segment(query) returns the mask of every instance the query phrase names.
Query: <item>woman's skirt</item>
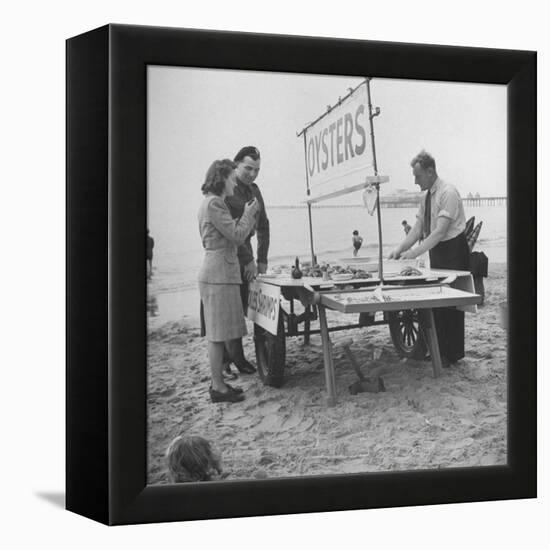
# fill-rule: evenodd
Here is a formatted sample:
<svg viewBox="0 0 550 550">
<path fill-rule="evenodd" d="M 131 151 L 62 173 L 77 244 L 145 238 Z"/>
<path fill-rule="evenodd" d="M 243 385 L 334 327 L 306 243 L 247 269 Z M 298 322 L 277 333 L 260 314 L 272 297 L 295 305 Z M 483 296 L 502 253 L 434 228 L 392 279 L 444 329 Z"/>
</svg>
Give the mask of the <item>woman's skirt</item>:
<svg viewBox="0 0 550 550">
<path fill-rule="evenodd" d="M 204 333 L 209 341 L 220 342 L 240 338 L 248 333 L 244 317 L 239 284 L 214 284 L 199 282 L 199 290 L 201 298 L 201 321 L 204 321 Z"/>
</svg>

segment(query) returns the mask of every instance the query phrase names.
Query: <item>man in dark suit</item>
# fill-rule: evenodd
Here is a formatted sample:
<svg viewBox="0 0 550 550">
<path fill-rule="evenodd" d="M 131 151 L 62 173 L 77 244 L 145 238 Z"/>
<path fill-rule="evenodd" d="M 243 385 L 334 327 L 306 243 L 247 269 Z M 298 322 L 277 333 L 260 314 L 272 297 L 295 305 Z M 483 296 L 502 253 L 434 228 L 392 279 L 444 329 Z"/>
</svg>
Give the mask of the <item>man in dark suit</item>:
<svg viewBox="0 0 550 550">
<path fill-rule="evenodd" d="M 239 150 L 233 160 L 237 165 L 236 171 L 237 183 L 233 196 L 226 198 L 226 203 L 234 219 L 240 218 L 244 209 L 244 205 L 255 197 L 259 204 L 255 227 L 243 244 L 238 249 L 238 256 L 243 283 L 241 285 L 241 295 L 244 313 L 246 316 L 247 307 L 249 282 L 253 280 L 258 273 L 265 273 L 267 269 L 267 259 L 270 237 L 269 224 L 262 195 L 258 186 L 255 182 L 260 170 L 261 159 L 259 150 L 253 146 L 246 146 Z M 244 356 L 241 339 L 232 351 L 233 355 L 231 359 L 241 373 L 250 374 L 255 372 L 255 368 Z M 255 260 L 251 239 L 255 233 L 257 241 L 257 252 Z M 228 362 L 230 358 L 226 356 L 224 361 Z"/>
</svg>

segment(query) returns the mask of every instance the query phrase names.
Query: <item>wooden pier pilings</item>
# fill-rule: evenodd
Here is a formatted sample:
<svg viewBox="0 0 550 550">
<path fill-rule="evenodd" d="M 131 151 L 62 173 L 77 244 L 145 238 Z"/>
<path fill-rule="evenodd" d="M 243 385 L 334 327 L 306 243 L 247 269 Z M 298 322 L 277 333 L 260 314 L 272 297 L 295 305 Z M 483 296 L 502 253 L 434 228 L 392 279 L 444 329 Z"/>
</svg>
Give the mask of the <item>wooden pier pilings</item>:
<svg viewBox="0 0 550 550">
<path fill-rule="evenodd" d="M 470 198 L 463 198 L 463 204 L 466 206 L 473 206 L 471 207 L 480 206 L 501 206 L 507 204 L 507 197 L 474 197 Z"/>
<path fill-rule="evenodd" d="M 380 196 L 380 206 L 383 208 L 414 208 L 419 206 L 422 195 L 412 198 L 397 198 Z M 507 204 L 507 197 L 463 197 L 463 204 L 468 207 L 487 206 L 501 206 Z M 316 204 L 311 207 L 316 209 L 321 208 L 364 208 L 363 204 L 332 205 L 328 204 L 322 205 Z M 303 204 L 297 204 L 293 205 L 270 205 L 269 209 L 295 209 L 308 208 Z"/>
<path fill-rule="evenodd" d="M 403 208 L 407 207 L 411 208 L 416 207 L 419 205 L 422 196 L 417 197 L 405 198 L 386 197 L 380 196 L 380 204 L 382 208 Z M 507 197 L 463 197 L 463 204 L 468 207 L 489 206 L 501 206 L 507 204 Z"/>
</svg>

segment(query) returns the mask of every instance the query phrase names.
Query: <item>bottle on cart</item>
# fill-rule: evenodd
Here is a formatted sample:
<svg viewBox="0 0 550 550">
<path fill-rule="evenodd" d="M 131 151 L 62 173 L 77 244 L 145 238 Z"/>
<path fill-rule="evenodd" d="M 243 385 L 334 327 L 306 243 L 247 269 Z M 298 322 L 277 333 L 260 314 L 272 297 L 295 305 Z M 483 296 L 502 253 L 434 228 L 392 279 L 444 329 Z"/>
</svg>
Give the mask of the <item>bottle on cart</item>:
<svg viewBox="0 0 550 550">
<path fill-rule="evenodd" d="M 302 278 L 302 271 L 300 270 L 299 263 L 299 259 L 300 258 L 296 257 L 294 266 L 293 267 L 291 271 L 291 277 L 294 279 L 298 279 Z"/>
<path fill-rule="evenodd" d="M 425 252 L 419 256 L 418 263 L 418 267 L 422 269 L 429 269 L 430 267 L 429 253 Z"/>
</svg>

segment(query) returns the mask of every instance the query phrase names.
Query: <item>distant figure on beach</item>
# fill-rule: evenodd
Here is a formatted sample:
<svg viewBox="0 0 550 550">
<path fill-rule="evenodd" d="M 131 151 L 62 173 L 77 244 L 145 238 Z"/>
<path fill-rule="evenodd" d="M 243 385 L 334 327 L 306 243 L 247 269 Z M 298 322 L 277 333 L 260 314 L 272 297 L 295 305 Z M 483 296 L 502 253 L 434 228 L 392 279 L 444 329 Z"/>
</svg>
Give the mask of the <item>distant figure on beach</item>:
<svg viewBox="0 0 550 550">
<path fill-rule="evenodd" d="M 354 230 L 353 233 L 352 239 L 353 251 L 353 257 L 357 256 L 358 252 L 362 245 L 363 241 L 363 239 L 359 234 L 358 230 Z"/>
<path fill-rule="evenodd" d="M 206 336 L 208 341 L 208 352 L 212 382 L 209 391 L 212 402 L 235 402 L 244 400 L 241 388 L 233 388 L 223 380 L 223 357 L 226 346 L 231 357 L 236 357 L 242 344 L 241 339 L 247 332 L 240 292 L 240 286 L 242 282 L 237 253 L 238 247 L 243 244 L 253 229 L 260 206 L 258 200 L 254 198 L 244 204 L 241 217 L 237 220 L 233 219 L 225 201 L 226 197 L 232 196 L 237 185 L 236 178 L 236 164 L 228 159 L 214 161 L 209 168 L 201 189 L 205 196 L 198 212 L 199 229 L 205 254 L 198 278 L 201 301 L 201 335 Z"/>
<path fill-rule="evenodd" d="M 238 220 L 242 215 L 245 204 L 253 199 L 257 199 L 258 207 L 254 226 L 244 241 L 238 248 L 238 257 L 242 281 L 240 289 L 242 303 L 243 315 L 246 315 L 248 307 L 248 285 L 257 275 L 266 273 L 268 260 L 267 258 L 270 240 L 270 228 L 262 195 L 259 187 L 255 182 L 260 170 L 261 159 L 259 150 L 253 146 L 245 146 L 239 150 L 233 159 L 236 164 L 236 186 L 232 195 L 226 197 L 225 201 L 233 218 Z M 240 372 L 246 374 L 253 374 L 257 369 L 245 358 L 241 338 L 234 345 L 232 356 L 224 354 L 224 370 L 230 373 L 230 362 L 232 361 Z M 251 240 L 255 233 L 257 244 L 257 252 L 255 261 Z"/>
<path fill-rule="evenodd" d="M 408 235 L 408 234 L 412 228 L 411 227 L 406 220 L 403 220 L 402 223 L 402 225 L 404 229 L 405 234 Z"/>
<path fill-rule="evenodd" d="M 152 275 L 153 267 L 152 265 L 153 257 L 154 239 L 149 235 L 149 229 L 147 229 L 146 246 L 146 265 L 147 279 L 151 279 Z"/>
<path fill-rule="evenodd" d="M 220 475 L 222 471 L 220 456 L 212 450 L 210 443 L 205 439 L 199 436 L 183 436 L 179 435 L 170 443 L 166 453 L 166 457 L 170 481 L 176 483 L 207 481 L 211 480 L 213 476 Z"/>
<path fill-rule="evenodd" d="M 422 151 L 410 162 L 415 183 L 422 191 L 426 191 L 424 199 L 421 201 L 415 225 L 400 244 L 390 254 L 388 259 L 410 259 L 415 258 L 429 251 L 430 267 L 436 269 L 469 270 L 469 249 L 465 234 L 466 220 L 462 200 L 456 188 L 438 177 L 434 158 L 427 151 Z M 445 367 L 464 357 L 464 312 L 453 308 L 435 308 L 434 313 L 435 323 L 442 361 Z M 413 245 L 423 238 L 422 242 L 413 249 Z"/>
<path fill-rule="evenodd" d="M 155 317 L 159 315 L 159 310 L 157 298 L 154 294 L 148 294 L 147 296 L 146 305 L 147 313 L 148 313 L 150 317 Z"/>
</svg>

